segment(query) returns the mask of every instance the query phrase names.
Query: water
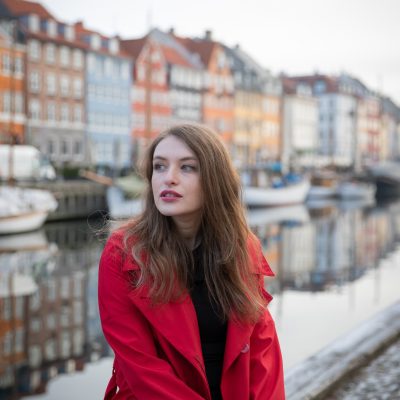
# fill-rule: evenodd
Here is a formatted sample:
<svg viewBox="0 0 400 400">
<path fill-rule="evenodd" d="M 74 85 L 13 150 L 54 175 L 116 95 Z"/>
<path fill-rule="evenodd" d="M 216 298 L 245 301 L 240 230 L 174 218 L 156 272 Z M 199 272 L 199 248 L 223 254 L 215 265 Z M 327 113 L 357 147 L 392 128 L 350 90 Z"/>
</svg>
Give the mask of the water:
<svg viewBox="0 0 400 400">
<path fill-rule="evenodd" d="M 41 231 L 21 236 L 0 238 L 0 399 L 42 399 L 101 398 L 111 371 L 112 354 L 102 336 L 97 311 L 97 266 L 103 243 L 86 221 L 47 224 Z M 303 206 L 251 211 L 248 216 L 250 225 L 260 238 L 268 260 L 276 274 L 276 279 L 266 281 L 267 288 L 274 296 L 270 309 L 274 317 L 281 343 L 286 369 L 295 364 L 400 298 L 400 202 L 382 206 L 366 206 L 356 203 L 338 203 L 322 208 L 307 209 Z M 22 248 L 17 251 L 9 252 L 16 244 Z"/>
</svg>

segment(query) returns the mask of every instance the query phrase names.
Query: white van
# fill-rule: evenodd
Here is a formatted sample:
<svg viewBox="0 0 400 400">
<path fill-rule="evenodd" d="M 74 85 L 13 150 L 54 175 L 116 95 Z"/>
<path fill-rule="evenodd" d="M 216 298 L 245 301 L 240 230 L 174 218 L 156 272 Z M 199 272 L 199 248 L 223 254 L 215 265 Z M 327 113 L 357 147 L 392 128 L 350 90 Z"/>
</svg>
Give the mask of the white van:
<svg viewBox="0 0 400 400">
<path fill-rule="evenodd" d="M 28 145 L 0 145 L 0 180 L 6 180 L 10 179 L 10 159 L 12 159 L 12 178 L 16 180 L 52 180 L 56 179 L 56 174 L 55 170 L 48 160 L 36 147 Z"/>
</svg>

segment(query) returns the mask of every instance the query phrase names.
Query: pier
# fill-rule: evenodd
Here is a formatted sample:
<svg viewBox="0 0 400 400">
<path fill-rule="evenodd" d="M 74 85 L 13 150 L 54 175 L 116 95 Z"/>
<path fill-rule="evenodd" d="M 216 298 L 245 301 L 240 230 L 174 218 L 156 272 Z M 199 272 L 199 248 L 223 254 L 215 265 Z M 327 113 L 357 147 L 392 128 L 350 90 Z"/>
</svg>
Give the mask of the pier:
<svg viewBox="0 0 400 400">
<path fill-rule="evenodd" d="M 18 183 L 22 187 L 29 187 L 51 191 L 54 195 L 58 202 L 58 206 L 55 212 L 51 213 L 48 217 L 47 221 L 67 220 L 81 218 L 87 218 L 100 212 L 104 213 L 107 209 L 106 198 L 106 186 L 93 182 L 85 180 L 66 180 L 64 181 L 29 183 Z"/>
</svg>

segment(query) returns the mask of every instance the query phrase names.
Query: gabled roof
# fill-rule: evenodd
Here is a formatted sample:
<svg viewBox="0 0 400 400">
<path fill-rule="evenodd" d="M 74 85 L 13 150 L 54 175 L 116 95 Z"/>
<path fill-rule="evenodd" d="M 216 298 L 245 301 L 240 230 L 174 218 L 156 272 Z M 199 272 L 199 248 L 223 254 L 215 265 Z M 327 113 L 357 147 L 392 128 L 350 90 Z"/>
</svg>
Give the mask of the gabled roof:
<svg viewBox="0 0 400 400">
<path fill-rule="evenodd" d="M 38 15 L 40 18 L 53 19 L 55 20 L 55 18 L 45 7 L 38 3 L 29 1 L 21 0 L 2 0 L 2 2 L 9 11 L 13 16 L 21 16 L 25 15 L 34 14 Z"/>
<path fill-rule="evenodd" d="M 201 61 L 196 58 L 190 51 L 179 42 L 175 36 L 161 31 L 157 29 L 153 29 L 149 34 L 139 39 L 125 40 L 121 40 L 121 45 L 126 52 L 130 54 L 134 59 L 138 58 L 145 45 L 148 40 L 151 40 L 158 45 L 159 48 L 163 55 L 166 62 L 173 65 L 181 65 L 189 68 L 200 69 L 204 68 Z"/>
<path fill-rule="evenodd" d="M 173 37 L 184 46 L 191 52 L 199 55 L 202 62 L 207 67 L 211 59 L 212 54 L 215 48 L 218 44 L 215 42 L 210 40 L 200 39 L 183 38 L 175 36 Z"/>
<path fill-rule="evenodd" d="M 121 40 L 121 46 L 124 50 L 128 54 L 135 59 L 137 58 L 144 47 L 147 40 L 147 36 L 144 37 L 139 39 L 123 40 Z"/>
</svg>

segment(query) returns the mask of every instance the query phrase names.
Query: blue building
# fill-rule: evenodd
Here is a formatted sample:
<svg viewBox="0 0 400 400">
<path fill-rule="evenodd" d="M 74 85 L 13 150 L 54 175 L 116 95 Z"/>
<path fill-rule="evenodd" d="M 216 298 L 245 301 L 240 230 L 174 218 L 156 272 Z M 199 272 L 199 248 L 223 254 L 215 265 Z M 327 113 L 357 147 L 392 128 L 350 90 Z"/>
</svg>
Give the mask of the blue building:
<svg viewBox="0 0 400 400">
<path fill-rule="evenodd" d="M 132 141 L 131 136 L 131 96 L 132 78 L 131 74 L 132 66 L 130 57 L 120 50 L 120 43 L 118 37 L 108 38 L 98 33 L 87 29 L 80 22 L 74 25 L 79 37 L 87 46 L 85 78 L 86 90 L 86 120 L 88 145 L 89 149 L 90 164 L 95 166 L 97 171 L 107 174 L 114 174 L 131 166 Z"/>
</svg>

